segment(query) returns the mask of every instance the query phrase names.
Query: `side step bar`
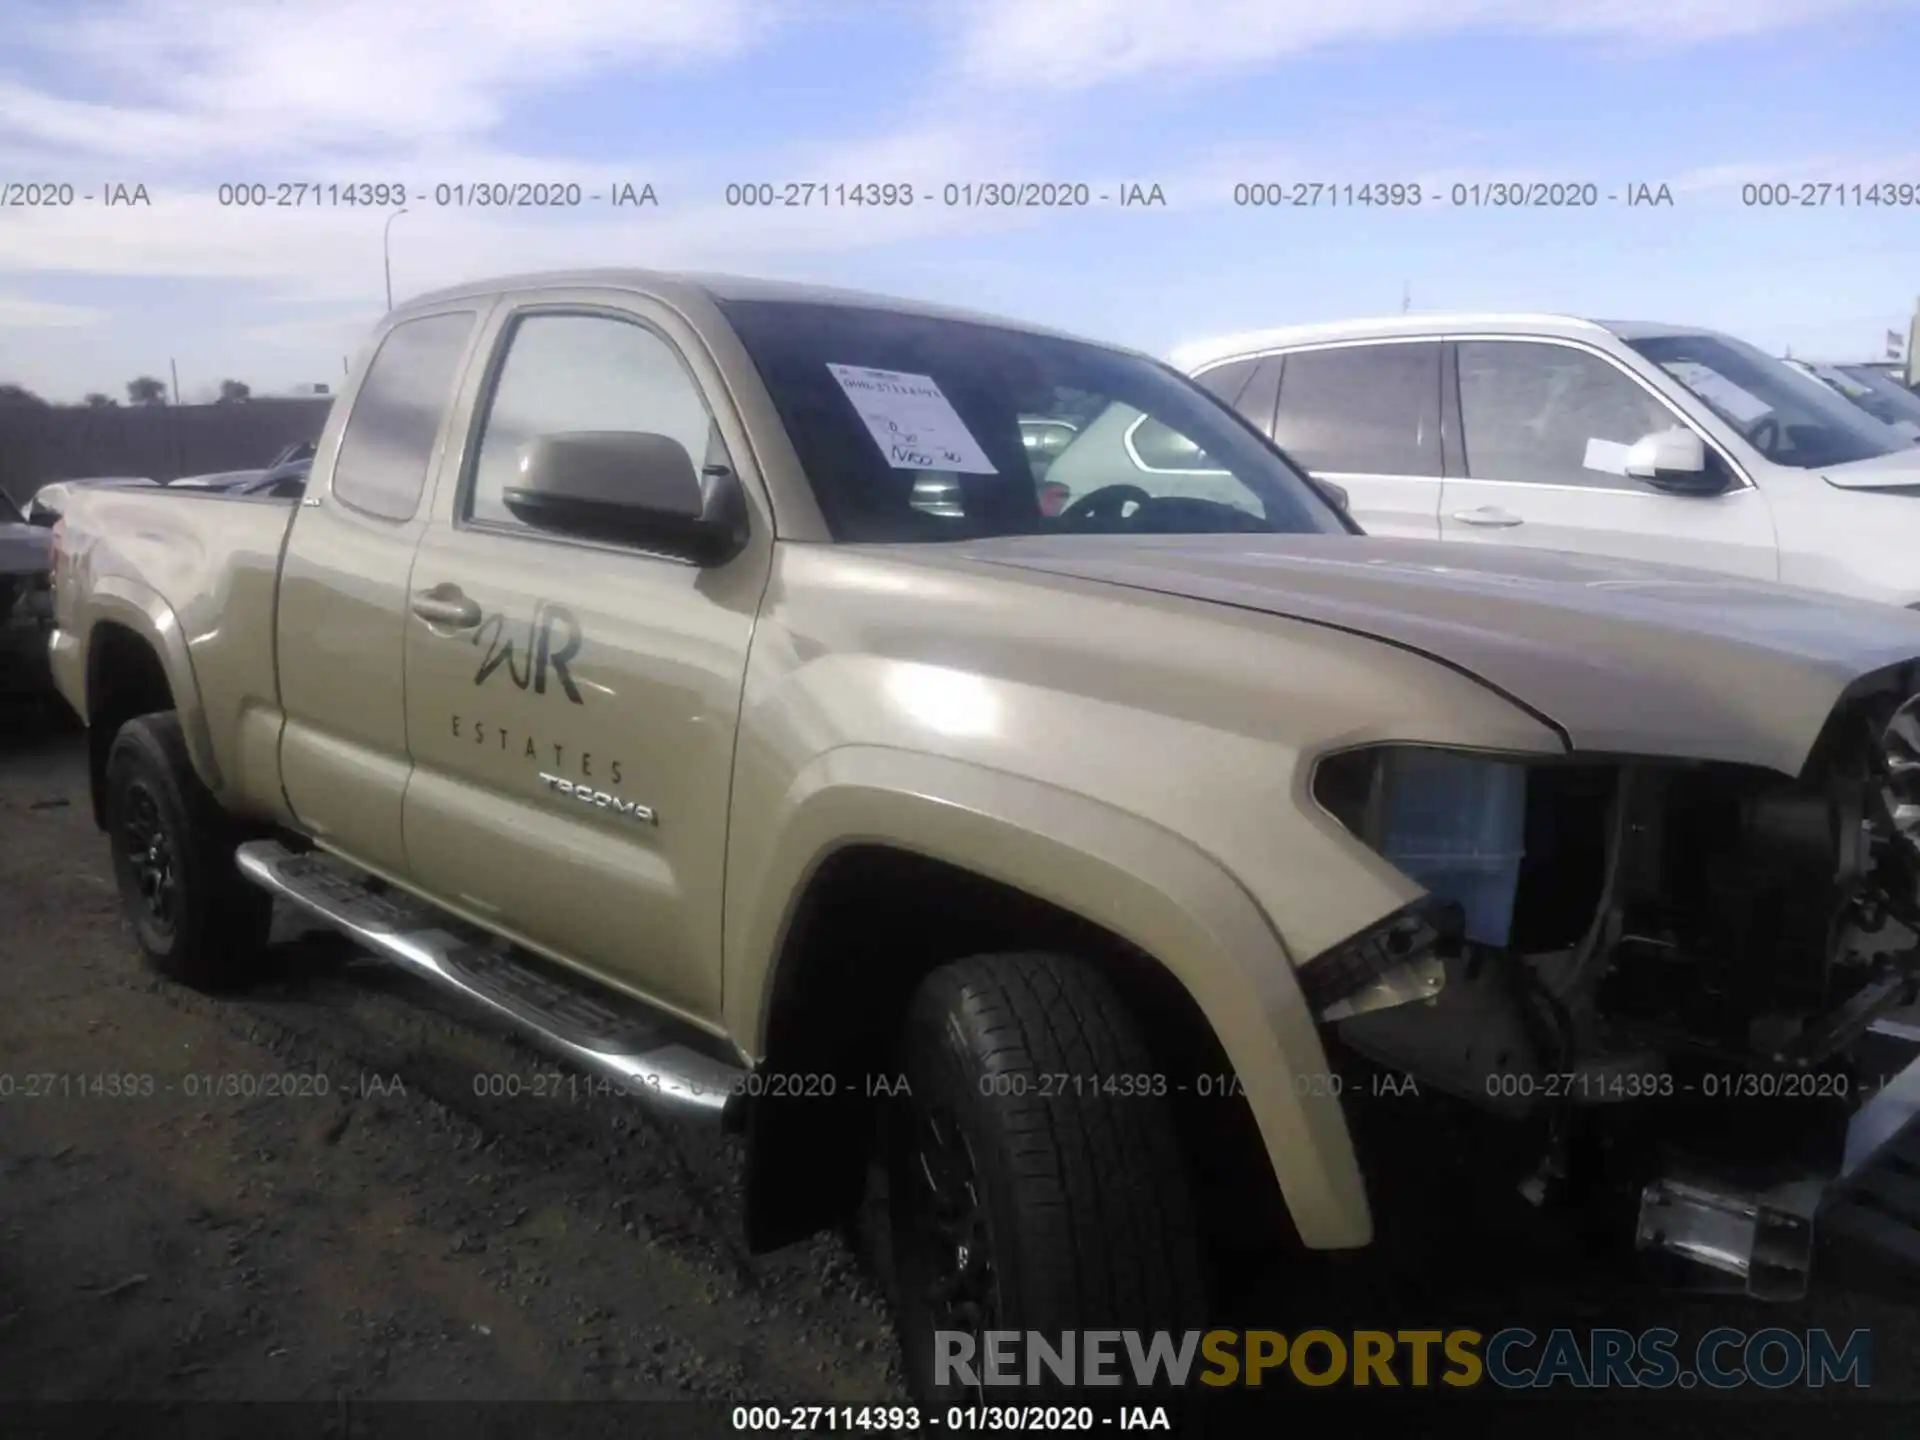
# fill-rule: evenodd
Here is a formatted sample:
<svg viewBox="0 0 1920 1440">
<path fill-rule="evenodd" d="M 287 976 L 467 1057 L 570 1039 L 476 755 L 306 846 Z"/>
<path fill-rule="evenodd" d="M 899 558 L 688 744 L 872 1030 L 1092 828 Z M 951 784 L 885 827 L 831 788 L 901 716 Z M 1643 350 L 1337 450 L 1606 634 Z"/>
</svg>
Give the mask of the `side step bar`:
<svg viewBox="0 0 1920 1440">
<path fill-rule="evenodd" d="M 244 877 L 339 930 L 362 947 L 470 1003 L 491 1018 L 503 1021 L 551 1053 L 641 1102 L 668 1113 L 731 1125 L 740 1119 L 747 1070 L 708 1051 L 716 1043 L 685 1024 L 580 979 L 560 977 L 556 968 L 528 960 L 499 938 L 457 920 L 400 890 L 376 886 L 344 863 L 322 852 L 296 853 L 273 839 L 241 844 L 235 858 Z"/>
</svg>

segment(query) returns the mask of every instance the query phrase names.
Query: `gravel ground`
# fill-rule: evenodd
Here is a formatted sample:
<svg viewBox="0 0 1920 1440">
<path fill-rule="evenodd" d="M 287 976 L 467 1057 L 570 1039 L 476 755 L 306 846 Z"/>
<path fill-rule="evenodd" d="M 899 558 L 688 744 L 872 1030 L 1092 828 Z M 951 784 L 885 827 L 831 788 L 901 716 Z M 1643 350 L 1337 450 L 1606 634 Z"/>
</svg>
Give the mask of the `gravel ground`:
<svg viewBox="0 0 1920 1440">
<path fill-rule="evenodd" d="M 240 995 L 212 999 L 147 975 L 119 916 L 103 839 L 90 823 L 80 737 L 14 715 L 0 731 L 0 958 L 0 1146 L 0 1401 L 665 1401 L 899 1404 L 905 1400 L 887 1318 L 859 1239 L 832 1235 L 772 1256 L 749 1257 L 739 1243 L 736 1144 L 608 1101 L 476 1095 L 476 1075 L 525 1090 L 560 1071 L 511 1041 L 471 1029 L 404 978 L 283 917 L 271 973 Z M 1277 1278 L 1259 1323 L 1295 1329 L 1343 1315 L 1364 1326 L 1511 1324 L 1520 1316 L 1587 1325 L 1669 1325 L 1690 1336 L 1718 1324 L 1873 1331 L 1873 1390 L 1726 1401 L 1704 1432 L 1825 1434 L 1843 1411 L 1850 1435 L 1920 1413 L 1872 1401 L 1920 1398 L 1913 1283 L 1869 1256 L 1825 1255 L 1815 1296 L 1784 1308 L 1648 1292 L 1613 1274 L 1446 1223 L 1439 1249 L 1391 1248 Z M 1622 1433 L 1585 1398 L 1553 1422 L 1567 1433 Z M 216 1083 L 257 1089 L 291 1073 L 308 1094 L 218 1094 Z M 724 1404 L 697 1412 L 726 1432 Z"/>
</svg>

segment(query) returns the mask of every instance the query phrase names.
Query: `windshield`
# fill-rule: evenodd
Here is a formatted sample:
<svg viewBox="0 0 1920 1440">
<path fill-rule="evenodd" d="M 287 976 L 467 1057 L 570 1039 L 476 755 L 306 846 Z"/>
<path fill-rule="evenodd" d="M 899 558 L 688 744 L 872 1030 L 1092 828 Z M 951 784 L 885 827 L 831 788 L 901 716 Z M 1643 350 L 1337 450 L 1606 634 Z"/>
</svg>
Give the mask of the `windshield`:
<svg viewBox="0 0 1920 1440">
<path fill-rule="evenodd" d="M 1808 469 L 1839 465 L 1904 451 L 1911 443 L 1907 436 L 1883 424 L 1810 375 L 1746 343 L 1723 336 L 1702 333 L 1661 336 L 1627 341 L 1631 348 L 1666 371 L 1770 461 L 1785 466 Z"/>
<path fill-rule="evenodd" d="M 771 393 L 835 539 L 862 542 L 935 542 L 1020 534 L 1273 532 L 1346 533 L 1346 525 L 1276 451 L 1208 393 L 1157 363 L 1094 345 L 984 324 L 857 307 L 775 301 L 735 301 L 721 304 Z"/>
</svg>

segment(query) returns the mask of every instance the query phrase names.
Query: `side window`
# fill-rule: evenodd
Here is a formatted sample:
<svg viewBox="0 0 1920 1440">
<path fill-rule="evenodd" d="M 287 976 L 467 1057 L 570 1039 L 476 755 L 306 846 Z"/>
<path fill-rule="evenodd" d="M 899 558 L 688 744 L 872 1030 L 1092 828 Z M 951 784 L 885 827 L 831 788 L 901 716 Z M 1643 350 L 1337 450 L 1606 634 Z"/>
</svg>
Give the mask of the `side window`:
<svg viewBox="0 0 1920 1440">
<path fill-rule="evenodd" d="M 1154 499 L 1192 499 L 1228 506 L 1262 518 L 1267 512 L 1261 497 L 1225 468 L 1191 436 L 1116 399 L 1089 425 L 1048 471 L 1048 484 L 1061 487 L 1055 504 L 1043 497 L 1043 513 L 1054 514 L 1100 489 L 1121 486 L 1143 491 Z"/>
<path fill-rule="evenodd" d="M 1625 452 L 1635 441 L 1680 423 L 1661 403 L 1602 357 L 1569 346 L 1527 341 L 1463 341 L 1458 344 L 1459 391 L 1467 475 L 1479 479 L 1618 488 L 1634 484 L 1625 477 Z"/>
<path fill-rule="evenodd" d="M 1129 433 L 1128 442 L 1135 465 L 1144 470 L 1168 473 L 1210 472 L 1224 473 L 1196 442 L 1153 417 L 1143 417 Z"/>
<path fill-rule="evenodd" d="M 681 443 L 696 467 L 727 463 L 725 449 L 705 400 L 671 344 L 637 322 L 602 316 L 571 314 L 534 314 L 516 321 L 487 407 L 466 514 L 476 520 L 524 528 L 505 506 L 501 494 L 513 483 L 522 450 L 537 436 L 578 431 L 644 431 L 666 435 Z"/>
<path fill-rule="evenodd" d="M 1257 367 L 1257 360 L 1248 359 L 1227 362 L 1200 372 L 1193 377 L 1197 383 L 1228 404 L 1234 405 Z"/>
<path fill-rule="evenodd" d="M 1438 342 L 1339 347 L 1289 353 L 1281 379 L 1273 440 L 1300 465 L 1313 472 L 1441 476 L 1439 397 L 1440 349 Z"/>
<path fill-rule="evenodd" d="M 397 325 L 383 340 L 353 404 L 333 468 L 332 492 L 341 502 L 373 516 L 394 521 L 410 520 L 417 508 L 444 415 L 451 402 L 463 353 L 476 318 L 471 311 L 429 316 Z"/>
<path fill-rule="evenodd" d="M 1271 436 L 1274 432 L 1277 401 L 1283 378 L 1284 356 L 1270 356 L 1260 361 L 1256 372 L 1243 389 L 1234 406 L 1264 434 Z"/>
</svg>

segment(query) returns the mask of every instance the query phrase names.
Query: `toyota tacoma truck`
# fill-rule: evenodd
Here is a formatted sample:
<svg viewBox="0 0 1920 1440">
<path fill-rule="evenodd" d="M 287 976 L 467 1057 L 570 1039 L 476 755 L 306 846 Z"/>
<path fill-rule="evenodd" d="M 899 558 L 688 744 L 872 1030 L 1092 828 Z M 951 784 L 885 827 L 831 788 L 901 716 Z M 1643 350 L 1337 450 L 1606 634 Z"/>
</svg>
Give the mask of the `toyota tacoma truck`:
<svg viewBox="0 0 1920 1440">
<path fill-rule="evenodd" d="M 1019 324 L 858 294 L 724 278 L 610 271 L 506 279 L 433 293 L 385 317 L 334 405 L 302 499 L 77 489 L 55 534 L 53 671 L 89 730 L 93 802 L 138 944 L 161 973 L 198 986 L 242 983 L 259 967 L 275 898 L 323 920 L 636 1100 L 743 1134 L 745 1219 L 754 1247 L 788 1244 L 884 1199 L 895 1307 L 910 1382 L 931 1394 L 934 1331 L 1188 1328 L 1204 1315 L 1228 1205 L 1270 1216 L 1306 1251 L 1364 1248 L 1394 1212 L 1338 1077 L 1356 1064 L 1399 1077 L 1520 1142 L 1513 1183 L 1546 1208 L 1617 1197 L 1623 1246 L 1703 1261 L 1764 1296 L 1803 1286 L 1818 1205 L 1902 1129 L 1917 1081 L 1863 1082 L 1861 1038 L 1920 976 L 1920 615 L 1755 581 L 1547 552 L 1372 538 L 1230 407 L 1155 359 Z M 1142 468 L 1114 447 L 1098 484 L 1074 452 L 1117 428 L 1180 463 Z M 1831 1101 L 1783 1111 L 1727 1098 L 1784 1088 Z M 1043 503 L 1038 473 L 1077 477 L 1069 504 Z M 1036 470 L 1032 427 L 1052 421 L 1064 444 Z"/>
</svg>

